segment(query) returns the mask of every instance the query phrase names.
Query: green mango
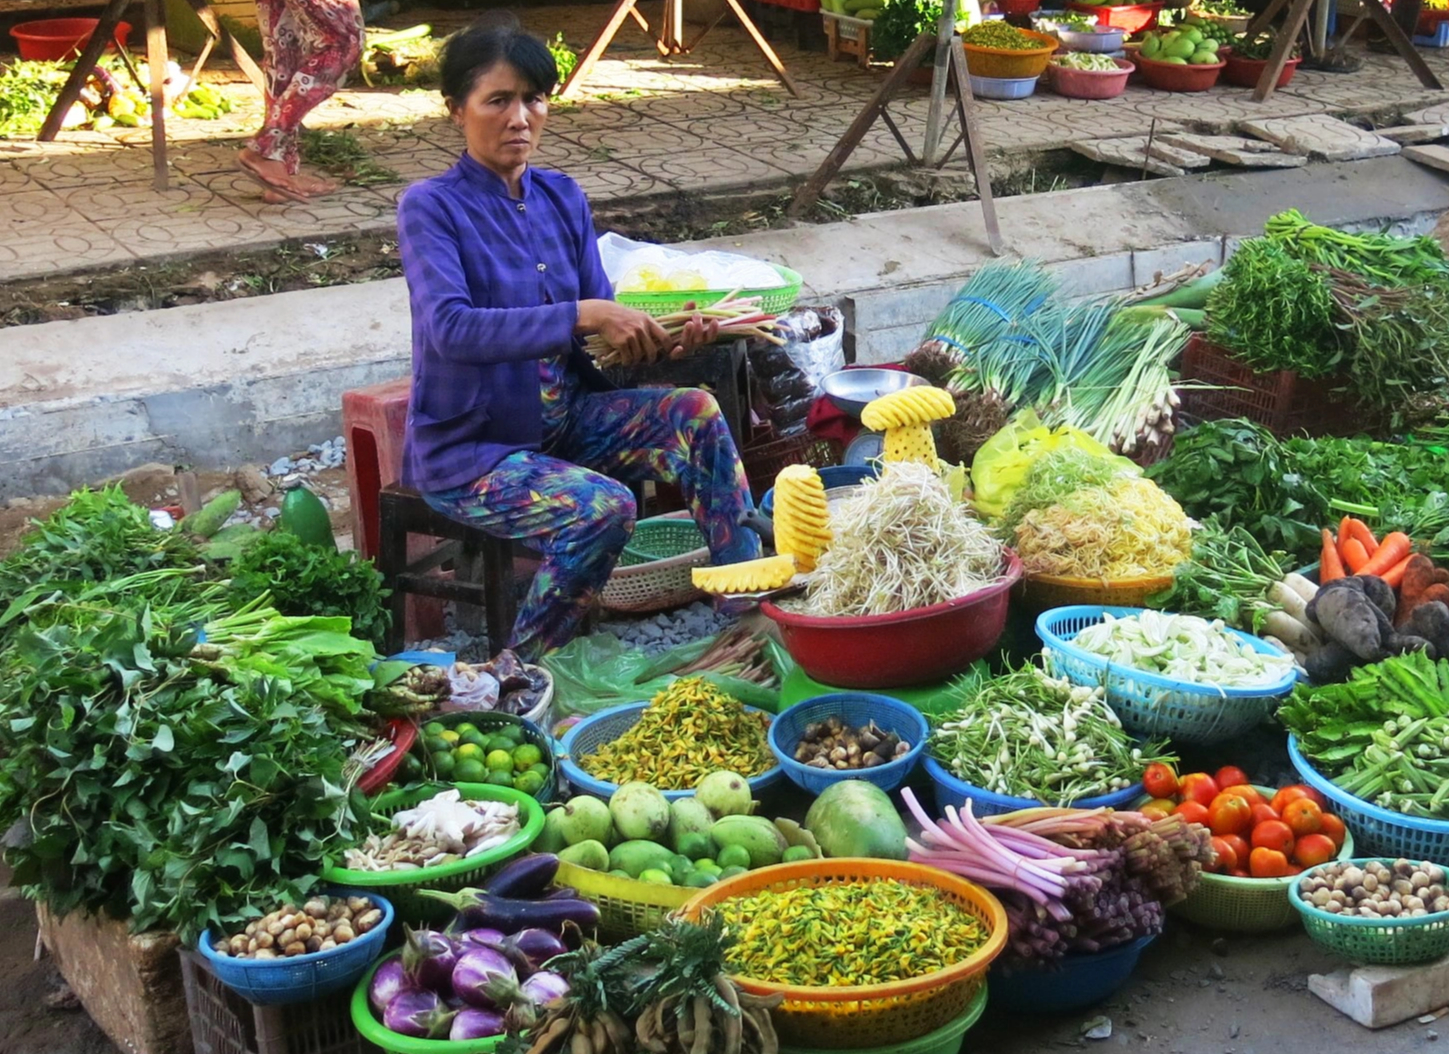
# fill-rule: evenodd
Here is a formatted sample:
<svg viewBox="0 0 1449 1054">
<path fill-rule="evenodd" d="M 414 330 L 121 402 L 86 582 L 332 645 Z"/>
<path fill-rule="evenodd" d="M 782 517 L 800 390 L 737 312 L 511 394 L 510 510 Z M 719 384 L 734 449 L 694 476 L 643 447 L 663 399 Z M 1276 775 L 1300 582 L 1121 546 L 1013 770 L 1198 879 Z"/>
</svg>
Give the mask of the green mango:
<svg viewBox="0 0 1449 1054">
<path fill-rule="evenodd" d="M 1189 57 L 1187 61 L 1188 65 L 1208 65 L 1215 64 L 1219 61 L 1216 53 L 1209 51 L 1199 50 Z"/>
<path fill-rule="evenodd" d="M 559 860 L 580 867 L 595 871 L 606 871 L 611 863 L 609 852 L 602 843 L 596 840 L 585 840 L 564 848 L 557 853 Z"/>
<path fill-rule="evenodd" d="M 862 780 L 846 779 L 831 785 L 812 804 L 805 818 L 805 828 L 813 834 L 827 857 L 866 857 L 901 860 L 907 859 L 907 831 L 889 796 L 877 787 Z"/>
<path fill-rule="evenodd" d="M 1172 56 L 1160 59 L 1160 61 L 1170 64 L 1184 65 L 1188 64 L 1187 59 L 1180 57 Z"/>
<path fill-rule="evenodd" d="M 667 847 L 654 842 L 643 840 L 631 840 L 620 843 L 609 852 L 607 864 L 610 870 L 619 869 L 626 871 L 632 878 L 638 878 L 645 870 L 662 870 L 667 874 L 675 854 Z"/>
<path fill-rule="evenodd" d="M 1187 59 L 1195 52 L 1196 48 L 1192 42 L 1184 39 L 1180 39 L 1164 47 L 1162 57 Z"/>
<path fill-rule="evenodd" d="M 704 836 L 706 840 L 705 850 L 699 856 L 710 856 L 712 851 L 707 844 L 708 833 L 715 820 L 709 809 L 694 796 L 674 800 L 668 804 L 669 816 L 667 831 L 667 843 L 677 852 L 691 855 L 685 847 L 686 840 L 696 844 L 697 836 Z"/>
<path fill-rule="evenodd" d="M 772 822 L 762 817 L 734 815 L 721 818 L 711 829 L 711 837 L 722 850 L 730 846 L 739 846 L 749 853 L 751 869 L 779 863 L 789 845 L 781 833 Z"/>
<path fill-rule="evenodd" d="M 1156 57 L 1160 52 L 1162 47 L 1162 39 L 1154 35 L 1150 35 L 1144 41 L 1140 52 L 1143 58 L 1152 59 Z"/>
<path fill-rule="evenodd" d="M 559 805 L 545 814 L 545 822 L 539 834 L 530 847 L 533 852 L 557 854 L 569 844 L 563 830 L 563 822 L 565 818 L 564 807 Z"/>
</svg>

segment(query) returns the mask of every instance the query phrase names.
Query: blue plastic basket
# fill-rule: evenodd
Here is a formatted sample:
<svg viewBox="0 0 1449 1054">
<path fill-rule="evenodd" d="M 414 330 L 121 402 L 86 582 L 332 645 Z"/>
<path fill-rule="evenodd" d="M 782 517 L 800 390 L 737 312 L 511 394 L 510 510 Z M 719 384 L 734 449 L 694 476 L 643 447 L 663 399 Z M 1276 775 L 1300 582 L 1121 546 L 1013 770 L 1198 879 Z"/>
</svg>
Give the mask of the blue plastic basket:
<svg viewBox="0 0 1449 1054">
<path fill-rule="evenodd" d="M 1044 804 L 1070 806 L 1081 809 L 1110 808 L 1120 809 L 1128 807 L 1143 794 L 1141 783 L 1110 794 L 1069 802 L 1049 803 L 997 794 L 971 784 L 955 776 L 936 759 L 928 755 L 925 759 L 925 768 L 932 781 L 937 812 L 941 814 L 948 805 L 961 809 L 968 798 L 972 803 L 973 815 L 979 817 L 1000 815 L 1019 810 L 1039 807 Z"/>
<path fill-rule="evenodd" d="M 978 98 L 1005 101 L 1011 101 L 1027 98 L 1034 93 L 1039 77 L 1021 78 L 993 78 L 968 74 L 973 95 Z"/>
<path fill-rule="evenodd" d="M 383 919 L 377 926 L 352 941 L 333 949 L 284 959 L 260 960 L 238 958 L 218 953 L 211 947 L 215 939 L 209 929 L 202 933 L 197 947 L 217 978 L 242 997 L 257 1005 L 278 1005 L 313 1001 L 333 992 L 353 985 L 383 951 L 388 931 L 394 920 L 394 908 L 388 900 L 367 889 L 327 889 L 325 896 L 364 896 L 383 911 Z"/>
<path fill-rule="evenodd" d="M 1050 609 L 1037 618 L 1036 629 L 1050 667 L 1076 684 L 1094 686 L 1105 684 L 1107 701 L 1128 731 L 1150 738 L 1169 737 L 1180 742 L 1209 745 L 1237 737 L 1266 720 L 1276 710 L 1277 700 L 1291 690 L 1297 677 L 1292 669 L 1276 682 L 1255 687 L 1221 687 L 1194 683 L 1113 664 L 1070 643 L 1083 629 L 1102 622 L 1105 614 L 1120 618 L 1141 615 L 1145 609 L 1080 605 Z M 1228 628 L 1230 634 L 1261 654 L 1281 656 L 1285 653 L 1257 637 Z"/>
<path fill-rule="evenodd" d="M 1437 862 L 1449 860 L 1449 821 L 1412 817 L 1385 809 L 1348 793 L 1317 772 L 1298 750 L 1295 737 L 1290 734 L 1288 742 L 1289 758 L 1305 783 L 1323 794 L 1335 806 L 1334 810 L 1353 834 L 1357 852 L 1365 856 L 1399 857 Z"/>
<path fill-rule="evenodd" d="M 848 779 L 862 780 L 889 792 L 902 785 L 914 769 L 922 753 L 929 734 L 929 727 L 923 715 L 911 705 L 888 696 L 858 692 L 840 692 L 807 699 L 781 712 L 772 723 L 768 735 L 770 746 L 786 776 L 806 791 L 818 795 L 837 782 Z M 882 731 L 895 733 L 912 746 L 909 752 L 896 760 L 873 768 L 837 770 L 814 767 L 796 761 L 794 755 L 807 727 L 833 716 L 853 727 L 860 728 L 873 721 Z"/>
<path fill-rule="evenodd" d="M 1108 998 L 1126 982 L 1135 968 L 1142 952 L 1157 936 L 1150 935 L 1120 946 L 1091 954 L 1074 954 L 1064 957 L 1057 970 L 1012 970 L 998 964 L 993 966 L 989 980 L 992 1005 L 1014 1013 L 1034 1015 L 1071 1012 L 1083 1009 Z"/>
<path fill-rule="evenodd" d="M 573 759 L 596 751 L 603 744 L 617 739 L 636 724 L 649 702 L 638 702 L 608 708 L 579 722 L 563 737 L 563 753 L 556 759 L 573 790 L 607 800 L 619 788 L 617 784 L 595 778 L 583 770 Z M 785 778 L 783 771 L 778 765 L 747 781 L 757 800 L 762 792 L 777 785 Z M 694 796 L 694 790 L 669 790 L 660 788 L 666 799 L 672 800 Z M 748 712 L 763 713 L 755 707 L 744 707 Z"/>
<path fill-rule="evenodd" d="M 871 465 L 865 466 L 855 465 L 835 465 L 817 469 L 824 489 L 828 491 L 835 488 L 855 486 L 867 479 L 874 479 L 878 474 L 877 466 Z M 769 516 L 773 516 L 773 485 L 763 495 L 760 504 L 760 511 Z"/>
</svg>

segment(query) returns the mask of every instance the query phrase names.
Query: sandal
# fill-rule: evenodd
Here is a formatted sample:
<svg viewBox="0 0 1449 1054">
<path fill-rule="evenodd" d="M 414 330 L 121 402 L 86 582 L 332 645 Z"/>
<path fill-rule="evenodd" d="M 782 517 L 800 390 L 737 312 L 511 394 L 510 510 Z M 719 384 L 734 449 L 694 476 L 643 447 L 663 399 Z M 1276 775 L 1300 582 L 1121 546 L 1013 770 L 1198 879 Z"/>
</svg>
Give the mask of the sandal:
<svg viewBox="0 0 1449 1054">
<path fill-rule="evenodd" d="M 247 177 L 267 191 L 295 202 L 307 202 L 311 200 L 310 196 L 287 184 L 277 182 L 267 177 L 247 156 L 248 151 L 243 151 L 237 161 L 239 170 Z"/>
</svg>

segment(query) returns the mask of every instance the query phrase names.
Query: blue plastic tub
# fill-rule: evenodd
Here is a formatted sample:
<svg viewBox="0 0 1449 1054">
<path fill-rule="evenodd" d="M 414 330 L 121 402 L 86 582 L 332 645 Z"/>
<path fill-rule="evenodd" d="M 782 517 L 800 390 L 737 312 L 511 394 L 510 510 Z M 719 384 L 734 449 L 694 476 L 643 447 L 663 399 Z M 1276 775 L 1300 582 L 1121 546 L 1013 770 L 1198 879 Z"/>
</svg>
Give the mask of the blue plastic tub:
<svg viewBox="0 0 1449 1054">
<path fill-rule="evenodd" d="M 979 817 L 999 815 L 1023 809 L 1040 807 L 1044 804 L 1070 806 L 1081 809 L 1108 808 L 1122 809 L 1128 807 L 1143 794 L 1141 783 L 1110 794 L 1071 802 L 1045 803 L 1034 800 L 1000 795 L 971 784 L 956 777 L 943 764 L 928 755 L 925 759 L 925 768 L 932 781 L 937 812 L 941 814 L 948 805 L 961 809 L 968 798 L 972 803 L 973 815 Z"/>
<path fill-rule="evenodd" d="M 864 780 L 888 792 L 902 785 L 914 769 L 923 751 L 930 729 L 923 715 L 911 705 L 888 696 L 859 692 L 840 692 L 807 699 L 781 712 L 772 723 L 768 735 L 770 746 L 787 777 L 808 792 L 818 795 L 834 784 L 846 779 Z M 813 767 L 794 760 L 794 755 L 807 726 L 833 716 L 853 727 L 861 728 L 873 720 L 882 731 L 895 733 L 912 746 L 907 754 L 891 762 L 871 768 L 838 770 Z"/>
<path fill-rule="evenodd" d="M 1006 101 L 1020 100 L 1031 96 L 1035 90 L 1040 77 L 1022 78 L 990 78 L 968 74 L 973 95 L 977 98 Z"/>
<path fill-rule="evenodd" d="M 198 952 L 205 958 L 218 979 L 244 998 L 258 1005 L 278 1005 L 313 1001 L 333 992 L 352 986 L 381 954 L 384 948 L 388 931 L 394 920 L 394 909 L 391 903 L 371 889 L 339 889 L 326 889 L 325 896 L 364 896 L 384 912 L 382 921 L 366 933 L 335 949 L 283 959 L 262 960 L 242 959 L 218 953 L 211 947 L 215 938 L 209 929 L 203 932 L 198 943 Z"/>
<path fill-rule="evenodd" d="M 1449 858 L 1449 821 L 1412 817 L 1385 809 L 1348 793 L 1320 774 L 1298 750 L 1295 737 L 1290 735 L 1288 741 L 1289 758 L 1305 784 L 1319 791 L 1334 805 L 1333 809 L 1353 835 L 1356 855 L 1367 857 L 1379 856 L 1441 862 Z"/>
<path fill-rule="evenodd" d="M 1056 970 L 1010 970 L 998 964 L 991 968 L 989 982 L 992 1005 L 1013 1013 L 1034 1015 L 1065 1013 L 1085 1009 L 1111 996 L 1127 981 L 1138 963 L 1142 952 L 1157 936 L 1152 935 L 1099 953 L 1067 955 Z"/>
<path fill-rule="evenodd" d="M 600 745 L 617 739 L 636 724 L 649 702 L 639 702 L 612 707 L 584 719 L 567 732 L 563 740 L 563 752 L 556 760 L 573 790 L 607 800 L 617 788 L 617 784 L 595 778 L 583 770 L 573 759 L 596 751 Z M 747 781 L 756 799 L 765 791 L 779 784 L 785 778 L 783 771 L 778 765 Z M 668 790 L 660 788 L 666 799 L 671 800 L 693 796 L 694 790 Z M 764 712 L 752 707 L 745 707 L 747 711 L 755 713 Z"/>
<path fill-rule="evenodd" d="M 875 478 L 878 474 L 876 466 L 838 465 L 816 469 L 826 490 L 857 485 L 867 479 Z M 773 516 L 773 486 L 766 491 L 761 500 L 759 508 L 766 516 Z"/>
<path fill-rule="evenodd" d="M 1077 605 L 1050 609 L 1038 617 L 1035 628 L 1050 668 L 1078 685 L 1095 686 L 1105 684 L 1107 701 L 1130 733 L 1153 738 L 1169 737 L 1182 742 L 1209 745 L 1235 738 L 1266 720 L 1276 708 L 1279 698 L 1291 691 L 1298 675 L 1291 668 L 1274 682 L 1252 687 L 1224 687 L 1189 682 L 1115 664 L 1071 643 L 1080 631 L 1103 621 L 1105 614 L 1120 618 L 1143 614 L 1143 608 Z M 1260 654 L 1283 656 L 1283 651 L 1254 636 L 1230 628 L 1227 632 Z"/>
</svg>

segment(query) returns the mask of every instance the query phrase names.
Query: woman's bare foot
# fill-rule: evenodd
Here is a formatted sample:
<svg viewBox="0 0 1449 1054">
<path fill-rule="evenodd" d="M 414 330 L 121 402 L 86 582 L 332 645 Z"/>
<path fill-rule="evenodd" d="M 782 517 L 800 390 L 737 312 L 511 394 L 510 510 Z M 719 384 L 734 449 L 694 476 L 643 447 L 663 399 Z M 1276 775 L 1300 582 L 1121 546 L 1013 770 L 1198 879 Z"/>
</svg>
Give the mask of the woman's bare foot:
<svg viewBox="0 0 1449 1054">
<path fill-rule="evenodd" d="M 307 201 L 311 195 L 287 172 L 284 162 L 265 158 L 249 147 L 240 152 L 238 163 L 243 172 L 262 187 L 264 200 L 274 204 L 285 200 L 296 201 Z"/>
<path fill-rule="evenodd" d="M 309 196 L 320 196 L 335 193 L 341 188 L 338 182 L 312 176 L 301 172 L 290 175 L 291 185 Z"/>
</svg>

